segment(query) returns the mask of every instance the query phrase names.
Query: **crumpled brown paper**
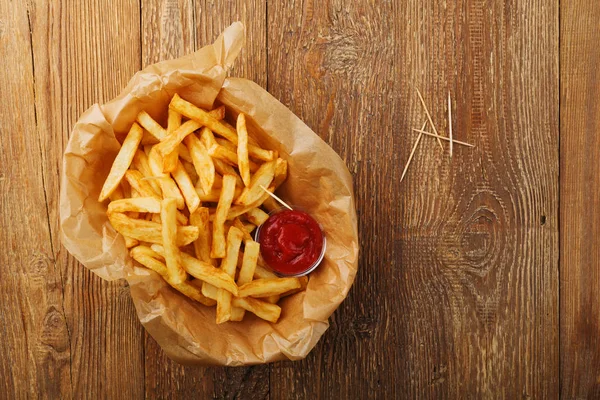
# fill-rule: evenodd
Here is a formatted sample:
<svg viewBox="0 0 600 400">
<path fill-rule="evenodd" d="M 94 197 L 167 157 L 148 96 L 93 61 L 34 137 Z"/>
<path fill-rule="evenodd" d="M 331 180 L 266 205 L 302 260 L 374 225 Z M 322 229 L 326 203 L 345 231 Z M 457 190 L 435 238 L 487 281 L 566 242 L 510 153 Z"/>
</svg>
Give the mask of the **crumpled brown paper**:
<svg viewBox="0 0 600 400">
<path fill-rule="evenodd" d="M 185 57 L 152 65 L 137 73 L 118 97 L 104 105 L 94 105 L 84 113 L 74 127 L 64 154 L 60 196 L 60 221 L 63 245 L 86 267 L 105 280 L 125 278 L 130 283 L 131 293 L 140 321 L 169 357 L 181 363 L 201 365 L 247 365 L 270 362 L 287 358 L 295 360 L 304 358 L 315 345 L 328 326 L 328 318 L 348 294 L 357 270 L 358 236 L 351 175 L 338 155 L 288 109 L 255 83 L 244 79 L 226 78 L 226 74 L 244 44 L 244 26 L 238 22 L 230 26 L 213 44 Z M 284 298 L 280 303 L 282 310 L 281 319 L 275 324 L 264 321 L 248 313 L 244 321 L 215 325 L 215 308 L 203 306 L 173 290 L 155 273 L 133 264 L 121 236 L 114 231 L 106 216 L 106 205 L 97 201 L 100 190 L 120 146 L 118 141 L 128 130 L 140 110 L 146 110 L 160 121 L 165 121 L 168 102 L 175 93 L 202 107 L 212 107 L 214 100 L 227 106 L 229 114 L 246 113 L 250 129 L 262 145 L 278 151 L 289 163 L 289 177 L 278 192 L 289 202 L 306 210 L 322 224 L 327 238 L 327 250 L 322 264 L 312 274 L 306 291 Z"/>
</svg>

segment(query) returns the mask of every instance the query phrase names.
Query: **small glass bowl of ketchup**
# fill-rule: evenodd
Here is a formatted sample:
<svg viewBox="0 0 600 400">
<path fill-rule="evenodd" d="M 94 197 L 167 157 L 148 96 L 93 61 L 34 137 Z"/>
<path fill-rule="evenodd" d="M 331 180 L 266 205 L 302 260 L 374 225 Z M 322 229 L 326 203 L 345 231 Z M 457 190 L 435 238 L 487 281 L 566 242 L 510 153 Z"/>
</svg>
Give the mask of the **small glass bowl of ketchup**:
<svg viewBox="0 0 600 400">
<path fill-rule="evenodd" d="M 270 213 L 268 219 L 256 230 L 256 239 L 260 244 L 260 252 L 265 265 L 278 275 L 290 277 L 304 276 L 314 270 L 320 263 L 324 256 L 326 245 L 326 239 L 322 229 L 318 222 L 307 213 L 297 209 L 291 210 L 283 208 Z"/>
</svg>

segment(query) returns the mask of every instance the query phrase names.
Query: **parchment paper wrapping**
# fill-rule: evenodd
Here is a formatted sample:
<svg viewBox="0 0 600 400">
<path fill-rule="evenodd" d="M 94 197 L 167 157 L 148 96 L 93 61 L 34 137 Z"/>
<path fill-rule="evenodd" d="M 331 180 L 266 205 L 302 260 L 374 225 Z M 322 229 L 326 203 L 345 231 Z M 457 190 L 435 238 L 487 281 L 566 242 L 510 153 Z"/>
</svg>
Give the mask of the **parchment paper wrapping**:
<svg viewBox="0 0 600 400">
<path fill-rule="evenodd" d="M 185 57 L 152 65 L 137 73 L 118 97 L 103 105 L 94 105 L 84 113 L 74 127 L 64 154 L 60 196 L 60 220 L 63 244 L 83 265 L 105 280 L 125 278 L 130 283 L 131 293 L 140 321 L 169 357 L 181 363 L 201 365 L 247 365 L 270 362 L 287 358 L 295 360 L 304 358 L 315 345 L 328 326 L 328 318 L 348 294 L 357 270 L 358 244 L 357 224 L 351 177 L 344 163 L 335 152 L 288 109 L 255 83 L 244 79 L 226 78 L 226 74 L 244 44 L 244 26 L 239 22 L 230 26 L 213 44 Z M 165 121 L 168 101 L 175 93 L 201 107 L 211 107 L 215 101 L 226 105 L 231 117 L 242 111 L 248 116 L 249 129 L 263 146 L 276 150 L 289 162 L 289 178 L 278 191 L 285 199 L 309 212 L 322 224 L 327 238 L 327 250 L 321 266 L 312 274 L 306 291 L 283 299 L 281 319 L 275 324 L 268 323 L 247 312 L 244 321 L 215 325 L 215 308 L 201 305 L 173 290 L 155 273 L 133 264 L 121 236 L 114 231 L 106 216 L 106 205 L 97 201 L 100 190 L 120 146 L 118 141 L 128 130 L 140 110 L 146 110 L 160 121 Z"/>
</svg>

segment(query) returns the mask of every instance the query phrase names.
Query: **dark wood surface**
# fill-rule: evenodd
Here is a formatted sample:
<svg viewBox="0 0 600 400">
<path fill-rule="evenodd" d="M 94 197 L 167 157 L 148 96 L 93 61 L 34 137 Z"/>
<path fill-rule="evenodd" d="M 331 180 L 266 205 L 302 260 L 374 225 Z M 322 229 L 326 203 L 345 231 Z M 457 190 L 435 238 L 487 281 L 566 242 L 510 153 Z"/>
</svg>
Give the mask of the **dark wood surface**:
<svg viewBox="0 0 600 400">
<path fill-rule="evenodd" d="M 5 60 L 0 72 L 0 257 L 0 398 L 345 398 L 600 398 L 600 232 L 594 223 L 600 216 L 598 160 L 600 156 L 600 81 L 597 75 L 600 4 L 586 1 L 471 1 L 422 2 L 413 0 L 378 2 L 316 1 L 90 0 L 79 2 L 0 0 L 0 53 Z M 246 24 L 248 40 L 230 75 L 253 79 L 291 109 L 343 157 L 354 177 L 361 245 L 359 273 L 349 296 L 331 318 L 331 327 L 305 360 L 242 368 L 186 368 L 168 359 L 138 322 L 126 282 L 104 282 L 77 263 L 60 244 L 57 204 L 62 153 L 75 120 L 91 105 L 114 98 L 137 70 L 158 61 L 178 57 L 212 42 L 225 27 L 238 19 Z M 452 93 L 455 138 L 475 144 L 474 150 L 456 146 L 452 159 L 430 138 L 424 138 L 402 183 L 399 178 L 417 135 L 410 130 L 426 120 L 414 88 L 420 88 L 440 132 L 448 133 L 446 95 Z"/>
</svg>

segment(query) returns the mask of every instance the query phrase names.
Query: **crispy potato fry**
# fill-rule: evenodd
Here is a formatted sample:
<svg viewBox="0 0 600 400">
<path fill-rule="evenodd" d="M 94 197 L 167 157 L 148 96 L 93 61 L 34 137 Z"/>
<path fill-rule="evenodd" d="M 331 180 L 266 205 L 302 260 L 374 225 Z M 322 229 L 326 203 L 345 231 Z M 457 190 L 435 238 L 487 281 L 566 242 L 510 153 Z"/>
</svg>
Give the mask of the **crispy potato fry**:
<svg viewBox="0 0 600 400">
<path fill-rule="evenodd" d="M 196 257 L 202 261 L 212 265 L 217 265 L 217 261 L 210 256 L 212 237 L 209 219 L 209 209 L 201 207 L 194 212 L 190 214 L 190 218 L 189 218 L 191 225 L 198 227 L 199 232 L 199 236 L 194 242 L 194 246 Z"/>
<path fill-rule="evenodd" d="M 148 145 L 152 145 L 156 144 L 160 142 L 159 139 L 158 139 L 146 130 L 144 128 L 143 135 L 141 141 L 141 145 L 145 146 Z"/>
<path fill-rule="evenodd" d="M 257 200 L 255 202 L 248 205 L 247 206 L 237 205 L 231 207 L 227 216 L 227 220 L 231 220 L 234 218 L 246 213 L 250 210 L 254 208 L 260 207 L 265 200 L 270 197 L 269 194 L 263 191 L 263 195 Z M 272 192 L 272 188 L 269 188 L 268 191 Z"/>
<path fill-rule="evenodd" d="M 181 283 L 187 279 L 187 275 L 181 264 L 181 258 L 179 250 L 177 246 L 176 204 L 176 200 L 172 198 L 168 198 L 161 201 L 161 213 L 163 246 L 165 250 L 164 256 L 169 274 L 169 281 L 177 284 Z"/>
<path fill-rule="evenodd" d="M 184 142 L 190 152 L 195 169 L 199 177 L 200 186 L 205 193 L 209 193 L 213 186 L 215 177 L 215 166 L 212 159 L 208 153 L 204 144 L 193 134 L 187 136 L 184 140 Z"/>
<path fill-rule="evenodd" d="M 300 288 L 301 284 L 298 278 L 282 278 L 258 279 L 239 287 L 239 297 L 267 297 L 284 293 L 291 290 Z"/>
<path fill-rule="evenodd" d="M 159 244 L 163 244 L 162 233 L 162 229 L 161 224 L 149 221 L 138 219 L 133 219 L 121 213 L 113 213 L 108 215 L 109 220 L 114 229 L 123 235 L 142 241 Z M 198 238 L 199 232 L 197 227 L 193 226 L 181 226 L 177 228 L 177 246 L 183 246 L 191 243 Z"/>
<path fill-rule="evenodd" d="M 281 297 L 278 295 L 273 295 L 275 296 L 270 296 L 262 299 L 269 303 L 274 304 L 275 304 L 279 301 Z"/>
<path fill-rule="evenodd" d="M 271 212 L 277 210 L 281 208 L 281 205 L 273 198 L 269 196 L 263 203 L 262 206 L 269 212 Z"/>
<path fill-rule="evenodd" d="M 219 174 L 224 175 L 231 175 L 235 177 L 237 186 L 242 187 L 244 186 L 243 182 L 238 174 L 232 166 L 228 164 L 217 158 L 212 158 L 216 170 Z"/>
<path fill-rule="evenodd" d="M 260 259 L 257 261 L 257 265 L 254 272 L 254 277 L 258 279 L 268 279 L 277 278 L 278 276 L 274 273 L 261 264 L 261 260 Z"/>
<path fill-rule="evenodd" d="M 216 140 L 212 132 L 209 128 L 205 127 L 203 127 L 200 131 L 200 139 L 207 149 L 211 148 L 213 145 L 217 144 Z"/>
<path fill-rule="evenodd" d="M 309 280 L 308 276 L 303 276 L 296 278 L 298 279 L 300 283 L 300 287 L 295 289 L 290 290 L 282 294 L 281 293 L 281 297 L 285 297 L 302 291 L 306 289 Z"/>
<path fill-rule="evenodd" d="M 255 209 L 250 209 L 245 215 L 248 221 L 249 221 L 255 225 L 258 226 L 262 225 L 269 217 L 269 215 L 260 209 L 258 208 L 253 208 Z"/>
<path fill-rule="evenodd" d="M 208 154 L 213 158 L 221 160 L 230 165 L 234 167 L 238 167 L 238 156 L 235 150 L 231 150 L 224 146 L 218 144 L 214 144 L 209 150 L 208 148 Z M 248 166 L 249 172 L 254 172 L 258 170 L 259 166 L 255 163 L 251 161 L 248 161 Z M 231 146 L 235 148 L 235 144 Z"/>
<path fill-rule="evenodd" d="M 254 314 L 260 318 L 272 323 L 276 323 L 280 316 L 281 312 L 281 308 L 275 304 L 271 304 L 267 302 L 247 297 L 245 298 L 239 298 L 237 297 L 232 299 L 232 306 L 242 308 Z"/>
<path fill-rule="evenodd" d="M 195 188 L 191 181 L 191 180 L 187 173 L 179 161 L 177 159 L 176 169 L 171 173 L 180 190 L 191 214 L 200 206 L 200 200 Z"/>
<path fill-rule="evenodd" d="M 254 230 L 256 227 L 257 226 L 253 224 L 248 222 L 245 222 L 244 225 L 245 230 L 249 233 L 251 234 Z"/>
<path fill-rule="evenodd" d="M 185 203 L 183 197 L 176 184 L 169 174 L 164 174 L 162 171 L 162 158 L 158 152 L 152 149 L 149 154 L 148 159 L 150 168 L 154 176 L 160 177 L 159 183 L 164 198 L 171 197 L 177 199 L 177 209 L 184 209 Z"/>
<path fill-rule="evenodd" d="M 133 159 L 132 164 L 137 170 L 141 172 L 144 177 L 148 182 L 155 192 L 160 195 L 162 193 L 161 190 L 160 185 L 157 179 L 150 179 L 155 177 L 154 176 L 149 166 L 148 157 L 142 150 L 138 149 L 135 154 Z"/>
<path fill-rule="evenodd" d="M 175 94 L 169 106 L 192 120 L 197 122 L 200 126 L 206 126 L 212 131 L 222 136 L 236 144 L 237 144 L 237 135 L 235 131 L 224 125 L 218 120 L 207 112 L 184 100 L 177 94 Z"/>
<path fill-rule="evenodd" d="M 133 211 L 137 212 L 160 213 L 161 207 L 160 201 L 153 197 L 140 197 L 136 198 L 129 198 L 112 201 L 108 206 L 108 213 L 119 212 Z"/>
<path fill-rule="evenodd" d="M 160 200 L 160 196 L 154 190 L 147 180 L 144 180 L 144 177 L 140 171 L 130 169 L 125 172 L 125 178 L 132 188 L 136 191 L 143 197 L 152 197 L 156 199 Z"/>
<path fill-rule="evenodd" d="M 124 236 L 126 247 L 127 248 L 131 248 L 137 246 L 139 243 L 139 241 L 135 239 L 125 236 Z"/>
<path fill-rule="evenodd" d="M 225 147 L 226 149 L 231 151 L 235 153 L 237 152 L 237 146 L 231 142 L 225 139 L 219 138 L 215 138 L 216 144 L 220 146 Z"/>
<path fill-rule="evenodd" d="M 112 201 L 114 201 L 119 200 L 124 198 L 124 194 L 123 192 L 122 185 L 118 185 L 113 192 L 109 195 L 109 199 Z"/>
<path fill-rule="evenodd" d="M 226 256 L 226 249 L 224 224 L 228 214 L 235 191 L 235 177 L 226 174 L 223 178 L 223 186 L 220 198 L 218 204 L 214 222 L 213 225 L 213 234 L 211 252 L 211 258 L 222 258 Z"/>
<path fill-rule="evenodd" d="M 242 232 L 233 226 L 228 232 L 227 241 L 227 246 L 226 255 L 221 264 L 221 269 L 231 277 L 234 278 L 235 276 L 237 261 L 242 238 Z M 230 320 L 231 316 L 231 300 L 232 296 L 231 293 L 223 289 L 219 289 L 217 298 L 216 323 L 219 324 Z"/>
<path fill-rule="evenodd" d="M 102 202 L 116 189 L 130 165 L 141 140 L 143 132 L 141 128 L 138 124 L 134 123 L 126 137 L 113 163 L 99 195 L 98 201 Z"/>
<path fill-rule="evenodd" d="M 196 185 L 199 178 L 199 177 L 193 163 L 188 162 L 182 159 L 179 159 L 181 163 L 191 180 L 193 185 Z"/>
<path fill-rule="evenodd" d="M 182 118 L 181 114 L 174 110 L 170 109 L 168 111 L 168 117 L 167 136 L 171 135 L 181 126 L 181 122 Z M 176 167 L 178 159 L 178 148 L 176 148 L 168 154 L 163 155 L 163 172 L 172 172 Z"/>
<path fill-rule="evenodd" d="M 153 148 L 160 153 L 162 157 L 168 154 L 177 149 L 180 144 L 185 138 L 187 136 L 202 126 L 198 122 L 191 120 L 185 122 L 177 129 L 172 133 L 168 135 L 158 144 Z"/>
<path fill-rule="evenodd" d="M 152 221 L 156 223 L 161 224 L 161 221 L 160 214 L 152 214 L 151 222 Z"/>
<path fill-rule="evenodd" d="M 215 133 L 227 139 L 237 146 L 238 142 L 238 137 L 236 131 L 229 126 L 224 124 L 205 111 L 184 100 L 176 94 L 171 101 L 170 106 L 171 107 L 190 119 L 198 122 L 201 126 L 205 126 Z M 249 145 L 248 148 L 249 154 L 256 159 L 264 161 L 270 161 L 274 159 L 274 152 L 272 151 L 265 150 L 254 145 Z M 209 149 L 211 146 L 207 146 Z"/>
<path fill-rule="evenodd" d="M 276 161 L 271 161 L 262 165 L 252 177 L 250 186 L 245 189 L 236 201 L 236 205 L 247 205 L 251 204 L 260 198 L 265 192 L 260 186 L 268 187 L 271 183 L 274 177 Z"/>
<path fill-rule="evenodd" d="M 222 105 L 218 107 L 210 111 L 209 110 L 209 114 L 219 121 L 224 119 L 226 114 L 226 110 L 224 105 Z"/>
<path fill-rule="evenodd" d="M 178 146 L 178 151 L 180 159 L 182 159 L 186 161 L 191 163 L 192 162 L 192 158 L 186 146 L 182 143 Z"/>
<path fill-rule="evenodd" d="M 260 247 L 259 243 L 251 240 L 246 240 L 245 247 L 242 264 L 238 275 L 237 284 L 241 286 L 251 282 L 253 278 L 257 264 L 258 259 L 259 255 Z"/>
<path fill-rule="evenodd" d="M 207 306 L 214 306 L 216 303 L 216 301 L 208 298 L 203 295 L 201 291 L 201 287 L 196 286 L 195 281 L 186 281 L 178 284 L 170 283 L 172 287 L 188 297 L 201 303 Z"/>
<path fill-rule="evenodd" d="M 250 186 L 250 180 L 251 180 L 249 163 L 248 154 L 248 134 L 247 130 L 245 117 L 243 113 L 239 113 L 237 121 L 238 143 L 237 151 L 238 165 L 240 173 L 242 179 L 246 187 Z"/>
<path fill-rule="evenodd" d="M 200 199 L 200 201 L 205 202 L 211 202 L 215 203 L 218 202 L 220 196 L 220 192 L 221 192 L 220 188 L 214 188 L 207 194 L 205 194 L 205 193 L 202 189 L 196 188 L 196 191 Z M 241 194 L 242 190 L 242 188 L 236 186 L 235 189 L 234 195 L 234 199 Z"/>
<path fill-rule="evenodd" d="M 233 225 L 231 226 L 234 226 L 239 229 L 243 234 L 243 240 L 246 241 L 251 241 L 252 239 L 251 235 L 247 232 L 244 226 L 244 225 L 239 218 L 235 218 L 233 221 Z"/>
<path fill-rule="evenodd" d="M 180 292 L 190 298 L 208 306 L 212 306 L 217 303 L 213 300 L 209 299 L 202 294 L 200 289 L 191 284 L 191 282 L 187 282 L 175 283 L 170 281 L 168 270 L 165 264 L 157 258 L 160 258 L 154 251 L 144 246 L 137 246 L 130 251 L 130 255 L 138 262 L 147 268 L 157 272 L 167 283 Z"/>
<path fill-rule="evenodd" d="M 205 282 L 202 286 L 202 294 L 208 298 L 212 299 L 216 301 L 217 300 L 218 292 L 218 288 L 212 285 Z"/>
<path fill-rule="evenodd" d="M 286 180 L 287 176 L 287 170 L 288 166 L 287 161 L 284 160 L 280 158 L 276 160 L 274 177 L 272 185 L 274 186 L 275 190 Z"/>
<path fill-rule="evenodd" d="M 208 283 L 214 287 L 225 290 L 234 295 L 238 295 L 238 287 L 231 276 L 221 269 L 217 268 L 210 264 L 202 261 L 192 256 L 182 252 L 181 255 L 181 259 L 183 267 L 191 276 Z M 156 244 L 151 247 L 156 253 L 162 256 L 166 255 L 164 247 Z"/>
<path fill-rule="evenodd" d="M 159 141 L 163 139 L 167 134 L 166 130 L 157 122 L 145 111 L 141 111 L 137 116 L 136 121 L 152 136 Z"/>
</svg>

